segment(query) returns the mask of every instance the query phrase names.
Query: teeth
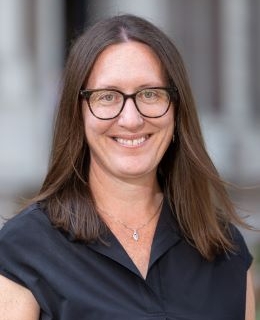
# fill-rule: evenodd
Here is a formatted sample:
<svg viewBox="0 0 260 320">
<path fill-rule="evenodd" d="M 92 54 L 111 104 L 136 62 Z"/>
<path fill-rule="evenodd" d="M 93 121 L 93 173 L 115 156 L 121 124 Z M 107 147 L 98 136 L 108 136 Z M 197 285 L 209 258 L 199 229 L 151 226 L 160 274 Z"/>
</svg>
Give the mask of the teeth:
<svg viewBox="0 0 260 320">
<path fill-rule="evenodd" d="M 114 139 L 119 143 L 123 145 L 132 146 L 137 146 L 144 142 L 146 139 L 146 137 L 142 137 L 138 139 L 131 139 L 133 140 L 128 139 L 116 138 Z"/>
</svg>

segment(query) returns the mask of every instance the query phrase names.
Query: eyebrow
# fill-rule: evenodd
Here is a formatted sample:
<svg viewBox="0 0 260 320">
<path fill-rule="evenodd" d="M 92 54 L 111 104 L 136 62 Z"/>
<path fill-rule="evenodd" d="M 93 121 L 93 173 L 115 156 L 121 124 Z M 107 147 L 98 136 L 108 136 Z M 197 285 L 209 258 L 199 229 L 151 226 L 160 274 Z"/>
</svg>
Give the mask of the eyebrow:
<svg viewBox="0 0 260 320">
<path fill-rule="evenodd" d="M 142 90 L 146 88 L 157 87 L 166 87 L 168 86 L 162 83 L 146 83 L 139 86 L 135 87 L 133 91 L 136 92 L 134 91 Z M 114 90 L 125 91 L 121 86 L 109 85 L 105 85 L 95 88 L 88 88 L 87 86 L 87 89 L 96 90 L 102 89 L 107 90 Z"/>
</svg>

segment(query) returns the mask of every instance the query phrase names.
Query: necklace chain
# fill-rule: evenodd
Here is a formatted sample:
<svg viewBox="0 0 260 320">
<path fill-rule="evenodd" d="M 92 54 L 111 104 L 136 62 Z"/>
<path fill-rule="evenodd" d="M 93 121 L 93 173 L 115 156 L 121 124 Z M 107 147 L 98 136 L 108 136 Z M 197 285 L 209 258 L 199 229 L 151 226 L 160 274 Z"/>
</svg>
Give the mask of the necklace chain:
<svg viewBox="0 0 260 320">
<path fill-rule="evenodd" d="M 115 218 L 114 216 L 107 212 L 103 211 L 101 212 L 103 212 L 114 220 L 115 222 L 120 224 L 127 229 L 133 231 L 132 238 L 136 241 L 138 241 L 140 237 L 138 231 L 148 225 L 159 212 L 163 202 L 163 198 L 159 205 L 156 211 L 155 212 L 146 223 L 144 223 L 138 227 L 136 228 L 132 228 L 128 226 L 123 222 L 119 219 Z"/>
</svg>

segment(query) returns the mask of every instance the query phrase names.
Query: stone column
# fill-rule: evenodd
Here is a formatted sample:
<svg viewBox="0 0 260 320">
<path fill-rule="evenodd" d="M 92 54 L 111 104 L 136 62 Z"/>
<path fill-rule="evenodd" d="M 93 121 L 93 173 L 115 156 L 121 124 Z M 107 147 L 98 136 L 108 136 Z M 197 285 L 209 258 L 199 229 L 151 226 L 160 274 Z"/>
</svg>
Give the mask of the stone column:
<svg viewBox="0 0 260 320">
<path fill-rule="evenodd" d="M 222 43 L 221 48 L 222 74 L 221 85 L 222 99 L 224 107 L 223 115 L 224 117 L 226 139 L 224 144 L 227 148 L 229 155 L 226 169 L 230 172 L 232 179 L 243 175 L 245 164 L 241 161 L 246 141 L 249 137 L 250 115 L 252 104 L 250 90 L 250 56 L 249 17 L 250 19 L 249 10 L 250 3 L 246 0 L 221 0 L 221 16 L 222 18 L 220 22 Z"/>
<path fill-rule="evenodd" d="M 33 1 L 27 0 L 0 0 L 0 133 L 0 220 L 12 214 L 16 205 L 15 198 L 26 195 L 36 190 L 46 169 L 49 150 L 50 128 L 52 121 L 50 114 L 52 113 L 58 81 L 61 74 L 61 67 L 63 60 L 62 47 L 63 37 L 63 20 L 62 0 L 37 0 Z"/>
</svg>

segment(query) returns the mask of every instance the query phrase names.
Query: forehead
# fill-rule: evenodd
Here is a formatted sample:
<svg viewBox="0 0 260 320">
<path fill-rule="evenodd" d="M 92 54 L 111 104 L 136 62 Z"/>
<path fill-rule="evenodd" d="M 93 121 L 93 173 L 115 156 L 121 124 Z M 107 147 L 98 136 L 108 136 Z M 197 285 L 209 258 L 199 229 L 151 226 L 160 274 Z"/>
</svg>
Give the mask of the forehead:
<svg viewBox="0 0 260 320">
<path fill-rule="evenodd" d="M 111 85 L 112 81 L 116 87 L 119 83 L 126 82 L 137 82 L 141 85 L 145 85 L 147 81 L 153 85 L 162 85 L 165 80 L 165 74 L 164 69 L 160 60 L 156 54 L 148 45 L 134 41 L 130 41 L 122 43 L 108 46 L 98 57 L 95 62 L 87 82 L 89 87 Z"/>
</svg>

